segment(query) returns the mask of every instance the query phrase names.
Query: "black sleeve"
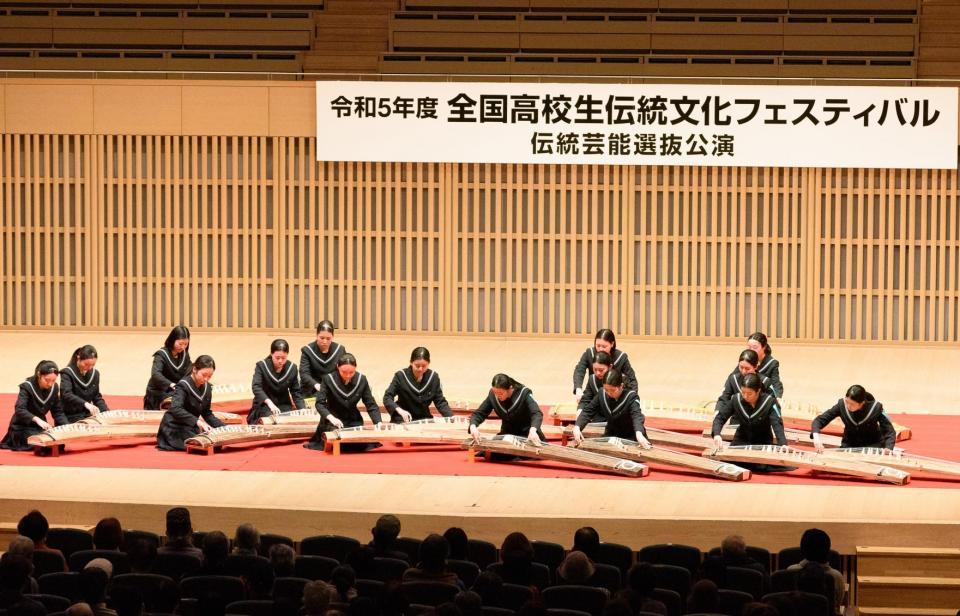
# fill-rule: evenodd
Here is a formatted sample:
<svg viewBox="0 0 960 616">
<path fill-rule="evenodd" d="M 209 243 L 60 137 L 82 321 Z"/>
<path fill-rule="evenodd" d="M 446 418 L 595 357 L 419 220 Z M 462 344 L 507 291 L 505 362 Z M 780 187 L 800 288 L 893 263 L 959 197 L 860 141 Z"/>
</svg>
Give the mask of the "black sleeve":
<svg viewBox="0 0 960 616">
<path fill-rule="evenodd" d="M 621 373 L 623 376 L 626 389 L 636 392 L 638 391 L 638 383 L 635 371 L 630 363 L 629 359 L 624 352 L 622 364 L 620 368 Z"/>
<path fill-rule="evenodd" d="M 722 405 L 718 402 L 716 413 L 713 420 L 711 432 L 711 438 L 721 434 L 723 427 L 730 418 L 732 414 L 732 405 L 728 402 Z"/>
<path fill-rule="evenodd" d="M 584 392 L 578 405 L 578 412 L 582 412 L 591 405 L 592 401 L 598 396 L 598 392 L 591 387 L 591 381 L 592 377 L 588 377 L 586 385 L 584 388 Z"/>
<path fill-rule="evenodd" d="M 883 441 L 883 448 L 891 450 L 895 448 L 896 442 L 896 430 L 881 404 L 881 409 L 878 418 L 878 423 Z"/>
<path fill-rule="evenodd" d="M 326 419 L 331 413 L 329 409 L 328 399 L 329 393 L 326 383 L 321 381 L 319 390 L 317 392 L 315 399 L 315 405 L 316 409 L 322 418 Z"/>
<path fill-rule="evenodd" d="M 383 403 L 384 407 L 392 418 L 396 418 L 397 410 L 396 398 L 401 386 L 401 375 L 399 371 L 394 374 L 394 375 L 383 396 Z"/>
<path fill-rule="evenodd" d="M 774 434 L 777 440 L 777 444 L 781 446 L 787 445 L 786 435 L 785 437 L 784 427 L 779 406 L 774 399 L 770 414 L 770 423 Z"/>
<path fill-rule="evenodd" d="M 33 420 L 35 416 L 29 409 L 28 401 L 31 394 L 29 387 L 25 384 L 21 384 L 15 406 L 14 414 L 19 424 L 34 424 Z"/>
<path fill-rule="evenodd" d="M 581 412 L 577 416 L 575 424 L 582 430 L 584 428 L 590 423 L 597 421 L 599 414 L 599 406 L 601 402 L 601 396 L 598 394 L 592 397 L 590 402 L 582 408 Z"/>
<path fill-rule="evenodd" d="M 168 379 L 163 374 L 164 359 L 161 353 L 154 353 L 151 374 L 151 383 L 159 386 L 157 389 L 168 390 L 174 383 Z"/>
<path fill-rule="evenodd" d="M 645 419 L 641 408 L 639 399 L 634 399 L 630 407 L 631 416 L 634 432 L 641 432 L 646 438 L 645 423 Z"/>
<path fill-rule="evenodd" d="M 720 396 L 717 401 L 715 408 L 718 412 L 730 406 L 730 401 L 737 391 L 729 375 L 724 382 L 724 387 Z M 726 414 L 726 418 L 730 418 L 730 414 Z"/>
<path fill-rule="evenodd" d="M 589 349 L 587 349 L 581 356 L 574 369 L 573 376 L 573 390 L 575 394 L 577 388 L 583 387 L 585 374 L 590 370 L 592 357 Z"/>
<path fill-rule="evenodd" d="M 212 428 L 217 428 L 222 427 L 226 424 L 222 421 L 211 411 L 210 398 L 206 398 L 202 403 L 201 411 L 201 415 L 206 423 Z"/>
<path fill-rule="evenodd" d="M 266 393 L 263 389 L 263 376 L 260 369 L 261 364 L 258 361 L 255 365 L 252 381 L 251 389 L 254 395 L 253 402 L 254 408 L 258 407 L 266 401 L 268 397 Z"/>
<path fill-rule="evenodd" d="M 543 415 L 539 405 L 529 392 L 526 397 L 526 403 L 531 419 L 531 428 L 535 428 L 539 431 L 541 429 L 543 420 Z"/>
<path fill-rule="evenodd" d="M 170 407 L 168 411 L 178 422 L 192 427 L 196 425 L 198 418 L 185 408 L 185 401 L 188 394 L 186 390 L 189 385 L 180 382 L 180 386 L 176 387 L 173 393 Z"/>
<path fill-rule="evenodd" d="M 60 387 L 60 393 L 63 400 L 70 402 L 78 406 L 83 406 L 87 401 L 74 393 L 74 382 L 72 377 L 69 372 L 65 371 L 61 372 Z"/>
<path fill-rule="evenodd" d="M 298 374 L 294 370 L 294 374 L 290 381 L 288 388 L 289 393 L 294 405 L 294 408 L 299 409 L 305 409 L 306 405 L 302 393 L 301 386 Z"/>
<path fill-rule="evenodd" d="M 437 379 L 437 384 L 436 391 L 433 397 L 433 403 L 439 413 L 444 417 L 449 417 L 453 416 L 452 410 L 451 410 L 449 405 L 444 396 L 439 378 L 439 376 L 435 374 L 435 378 Z"/>
<path fill-rule="evenodd" d="M 780 375 L 779 366 L 779 361 L 774 360 L 766 375 L 770 380 L 770 386 L 774 393 L 774 394 L 778 399 L 783 397 L 784 390 Z"/>
<path fill-rule="evenodd" d="M 818 416 L 812 421 L 811 432 L 813 434 L 817 434 L 831 422 L 838 417 L 839 417 L 843 409 L 844 401 L 841 399 L 832 407 Z"/>
<path fill-rule="evenodd" d="M 100 390 L 99 383 L 99 373 L 97 379 L 97 385 L 94 400 L 91 402 L 102 412 L 106 412 L 110 410 L 104 399 Z"/>
<path fill-rule="evenodd" d="M 470 425 L 478 426 L 485 421 L 493 409 L 493 406 L 490 400 L 489 394 L 481 403 L 476 410 L 474 410 L 470 417 Z"/>
<path fill-rule="evenodd" d="M 52 394 L 51 407 L 50 411 L 54 421 L 55 425 L 59 426 L 68 424 L 69 422 L 63 410 L 61 397 L 58 385 L 53 385 L 56 390 Z"/>
<path fill-rule="evenodd" d="M 308 355 L 307 347 L 302 347 L 299 367 L 301 386 L 307 388 L 311 391 L 315 391 L 318 381 L 314 379 L 311 373 L 310 364 Z"/>
<path fill-rule="evenodd" d="M 361 398 L 366 408 L 368 414 L 373 424 L 379 424 L 382 420 L 380 410 L 376 400 L 373 395 L 368 381 L 364 378 L 364 384 L 361 394 Z"/>
</svg>

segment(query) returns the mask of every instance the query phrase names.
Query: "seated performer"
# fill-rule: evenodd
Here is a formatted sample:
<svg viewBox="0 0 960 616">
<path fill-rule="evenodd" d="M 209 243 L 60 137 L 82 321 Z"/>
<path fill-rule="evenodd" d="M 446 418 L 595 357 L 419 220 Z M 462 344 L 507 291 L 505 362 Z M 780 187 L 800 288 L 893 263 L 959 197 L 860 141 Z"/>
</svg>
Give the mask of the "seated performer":
<svg viewBox="0 0 960 616">
<path fill-rule="evenodd" d="M 85 345 L 75 350 L 67 366 L 60 372 L 61 380 L 60 386 L 63 409 L 68 421 L 72 423 L 109 410 L 100 392 L 100 376 L 95 367 L 98 357 L 96 349 L 90 345 Z"/>
<path fill-rule="evenodd" d="M 601 351 L 596 353 L 592 366 L 592 373 L 588 378 L 581 397 L 577 405 L 577 413 L 578 415 L 589 406 L 591 402 L 601 390 L 603 386 L 603 380 L 608 370 L 613 367 L 613 360 L 610 354 Z"/>
<path fill-rule="evenodd" d="M 751 373 L 741 376 L 738 384 L 740 391 L 732 397 L 729 404 L 718 407 L 712 426 L 712 435 L 718 447 L 723 447 L 723 441 L 720 434 L 725 423 L 735 414 L 739 416 L 740 421 L 732 443 L 734 445 L 771 445 L 775 434 L 777 444 L 783 446 L 787 444 L 779 408 L 773 395 L 765 392 L 761 376 Z"/>
<path fill-rule="evenodd" d="M 320 390 L 322 378 L 336 370 L 339 357 L 346 352 L 343 346 L 338 343 L 333 342 L 335 328 L 332 322 L 328 320 L 322 320 L 316 327 L 316 340 L 301 348 L 300 369 L 300 378 L 303 398 L 314 396 Z"/>
<path fill-rule="evenodd" d="M 322 451 L 325 447 L 325 432 L 336 429 L 363 426 L 363 419 L 356 406 L 362 401 L 373 424 L 377 426 L 381 421 L 380 411 L 366 377 L 357 371 L 357 360 L 351 353 L 343 353 L 337 360 L 336 372 L 323 376 L 316 397 L 316 408 L 322 418 L 312 439 L 303 447 Z M 380 444 L 354 443 L 347 443 L 341 446 L 341 451 L 352 450 L 357 451 L 370 449 Z"/>
<path fill-rule="evenodd" d="M 415 420 L 428 419 L 432 417 L 429 407 L 431 402 L 443 417 L 452 417 L 452 412 L 443 394 L 439 375 L 430 369 L 430 351 L 423 347 L 417 347 L 412 351 L 409 367 L 396 372 L 383 397 L 383 404 L 390 414 L 392 423 L 401 423 Z"/>
<path fill-rule="evenodd" d="M 200 355 L 192 366 L 191 374 L 178 382 L 173 394 L 171 406 L 163 415 L 157 435 L 157 448 L 166 451 L 185 451 L 185 440 L 207 430 L 226 425 L 211 412 L 211 387 L 209 382 L 213 375 L 216 367 L 213 358 L 207 355 Z"/>
<path fill-rule="evenodd" d="M 541 431 L 543 416 L 539 405 L 528 388 L 504 374 L 496 374 L 492 380 L 492 385 L 487 397 L 471 415 L 468 429 L 475 442 L 480 442 L 480 432 L 478 426 L 486 420 L 493 411 L 501 421 L 500 435 L 513 435 L 528 438 L 535 444 L 540 444 L 546 439 Z"/>
<path fill-rule="evenodd" d="M 276 413 L 305 408 L 305 404 L 302 396 L 298 372 L 293 363 L 288 361 L 289 345 L 286 340 L 276 339 L 271 344 L 269 356 L 259 361 L 255 366 L 251 388 L 254 394 L 253 406 L 247 416 L 247 424 L 258 424 L 261 417 L 270 416 Z"/>
<path fill-rule="evenodd" d="M 186 326 L 178 325 L 171 330 L 164 343 L 164 347 L 153 354 L 153 361 L 151 375 L 143 402 L 144 409 L 151 410 L 159 410 L 164 400 L 172 395 L 181 380 L 191 373 L 191 362 L 189 353 L 190 333 Z"/>
<path fill-rule="evenodd" d="M 607 352 L 613 359 L 613 365 L 623 374 L 625 386 L 630 390 L 637 391 L 638 387 L 635 373 L 626 354 L 616 348 L 616 337 L 611 329 L 601 329 L 596 334 L 593 346 L 585 350 L 575 368 L 573 376 L 574 392 L 578 399 L 584 394 L 583 385 L 585 375 L 592 365 L 598 352 Z"/>
<path fill-rule="evenodd" d="M 769 388 L 778 400 L 782 398 L 784 390 L 779 371 L 779 361 L 772 356 L 772 350 L 768 343 L 768 340 L 765 334 L 761 332 L 756 332 L 747 337 L 747 348 L 757 353 L 759 362 L 756 371 L 763 377 L 769 379 Z"/>
<path fill-rule="evenodd" d="M 812 436 L 817 452 L 823 452 L 823 446 L 820 436 L 821 430 L 839 416 L 844 424 L 844 430 L 841 443 L 841 447 L 866 447 L 894 449 L 896 441 L 896 432 L 881 403 L 876 400 L 873 395 L 859 385 L 853 385 L 847 391 L 844 398 L 839 400 L 835 405 L 815 418 L 812 423 Z"/>
<path fill-rule="evenodd" d="M 578 415 L 573 434 L 575 444 L 579 445 L 583 439 L 582 430 L 588 423 L 604 421 L 606 425 L 604 432 L 604 437 L 616 437 L 636 441 L 646 449 L 651 446 L 646 437 L 644 418 L 636 392 L 625 389 L 622 374 L 614 367 L 606 372 L 603 382 L 603 391 L 593 398 L 591 404 Z"/>
<path fill-rule="evenodd" d="M 720 413 L 721 408 L 725 408 L 729 406 L 733 397 L 741 391 L 741 384 L 743 377 L 749 374 L 757 374 L 757 368 L 759 361 L 757 353 L 749 348 L 740 353 L 737 368 L 729 375 L 725 381 L 723 390 L 716 403 L 715 410 Z M 759 374 L 764 393 L 773 393 L 770 387 L 770 380 Z M 739 418 L 734 416 L 733 424 L 738 423 Z"/>
<path fill-rule="evenodd" d="M 54 426 L 45 419 L 47 412 L 51 414 L 55 425 L 59 426 L 69 423 L 62 409 L 59 387 L 56 382 L 59 371 L 55 362 L 45 359 L 37 365 L 33 376 L 28 378 L 20 384 L 14 412 L 11 417 L 7 434 L 0 443 L 0 448 L 18 451 L 29 451 L 33 448 L 28 443 L 28 438 Z"/>
</svg>

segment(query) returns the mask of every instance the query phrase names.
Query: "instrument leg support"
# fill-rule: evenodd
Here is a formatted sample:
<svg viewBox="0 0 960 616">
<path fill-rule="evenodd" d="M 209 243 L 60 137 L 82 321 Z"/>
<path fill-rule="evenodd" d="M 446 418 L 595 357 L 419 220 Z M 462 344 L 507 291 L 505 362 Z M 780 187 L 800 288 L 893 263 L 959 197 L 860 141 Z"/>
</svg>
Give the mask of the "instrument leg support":
<svg viewBox="0 0 960 616">
<path fill-rule="evenodd" d="M 187 453 L 194 453 L 206 455 L 213 455 L 215 452 L 215 447 L 211 446 L 204 447 L 187 445 Z"/>
</svg>

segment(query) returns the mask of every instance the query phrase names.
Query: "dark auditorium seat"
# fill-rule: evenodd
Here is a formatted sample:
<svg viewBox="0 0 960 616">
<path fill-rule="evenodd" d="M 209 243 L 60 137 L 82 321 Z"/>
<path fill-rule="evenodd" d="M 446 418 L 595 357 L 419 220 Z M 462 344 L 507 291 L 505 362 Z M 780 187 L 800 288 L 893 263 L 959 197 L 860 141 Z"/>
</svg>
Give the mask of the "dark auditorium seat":
<svg viewBox="0 0 960 616">
<path fill-rule="evenodd" d="M 329 581 L 333 570 L 341 564 L 333 558 L 323 556 L 301 555 L 295 558 L 294 573 L 297 578 L 305 578 L 309 580 L 318 580 Z"/>
<path fill-rule="evenodd" d="M 541 590 L 551 585 L 551 576 L 550 571 L 544 564 L 536 562 L 532 562 L 532 584 Z M 502 563 L 499 562 L 488 565 L 487 570 L 492 571 L 503 578 L 503 570 Z"/>
<path fill-rule="evenodd" d="M 549 608 L 546 610 L 547 616 L 591 616 L 589 612 L 580 611 L 580 610 L 557 608 Z"/>
<path fill-rule="evenodd" d="M 616 592 L 623 587 L 621 571 L 620 569 L 612 565 L 597 562 L 594 564 L 595 570 L 594 574 L 590 579 L 588 584 L 592 586 L 605 588 L 611 592 L 611 594 Z"/>
<path fill-rule="evenodd" d="M 245 591 L 243 583 L 239 578 L 227 576 L 195 576 L 183 579 L 180 583 L 181 593 L 183 597 L 199 599 L 204 596 L 216 596 L 224 604 L 228 604 L 245 599 Z"/>
<path fill-rule="evenodd" d="M 157 556 L 152 567 L 152 573 L 169 577 L 175 581 L 179 581 L 183 578 L 194 576 L 199 572 L 203 564 L 201 560 L 195 556 L 189 554 L 169 553 L 160 553 Z"/>
<path fill-rule="evenodd" d="M 531 542 L 534 553 L 533 561 L 541 563 L 547 566 L 550 572 L 555 572 L 562 562 L 565 556 L 565 550 L 563 546 L 554 542 L 536 540 Z"/>
<path fill-rule="evenodd" d="M 755 599 L 748 593 L 735 590 L 725 589 L 718 589 L 718 605 L 720 612 L 732 616 L 740 616 L 743 611 L 743 607 Z"/>
<path fill-rule="evenodd" d="M 46 608 L 47 612 L 60 612 L 64 611 L 70 607 L 71 603 L 69 599 L 55 595 L 41 594 L 25 594 L 24 596 L 42 604 Z"/>
<path fill-rule="evenodd" d="M 781 606 L 793 606 L 797 613 L 806 616 L 830 616 L 833 612 L 831 603 L 823 596 L 810 593 L 795 591 L 785 592 L 770 593 L 762 598 L 763 602 L 778 608 Z"/>
<path fill-rule="evenodd" d="M 725 588 L 748 593 L 757 601 L 766 593 L 764 574 L 754 569 L 730 566 L 726 568 L 726 581 Z"/>
<path fill-rule="evenodd" d="M 685 568 L 690 574 L 692 579 L 697 575 L 701 561 L 701 554 L 698 548 L 691 546 L 679 544 L 659 544 L 643 547 L 638 554 L 638 561 L 661 565 L 671 565 Z"/>
<path fill-rule="evenodd" d="M 373 578 L 385 582 L 393 580 L 401 580 L 404 572 L 410 567 L 410 564 L 403 560 L 395 558 L 383 557 L 373 557 Z"/>
<path fill-rule="evenodd" d="M 406 554 L 408 562 L 412 564 L 415 564 L 419 562 L 419 551 L 422 540 L 409 537 L 399 537 L 395 540 L 394 549 Z"/>
<path fill-rule="evenodd" d="M 71 571 L 81 571 L 92 559 L 101 558 L 108 560 L 113 566 L 113 575 L 116 575 L 130 572 L 130 567 L 129 558 L 126 553 L 114 550 L 101 550 L 92 549 L 88 550 L 81 550 L 73 553 L 68 560 Z"/>
<path fill-rule="evenodd" d="M 664 588 L 654 588 L 651 594 L 652 598 L 661 602 L 666 606 L 668 612 L 668 616 L 681 616 L 684 611 L 684 598 L 676 591 Z"/>
<path fill-rule="evenodd" d="M 754 546 L 746 546 L 746 554 L 761 564 L 768 573 L 770 573 L 772 557 L 770 551 L 765 548 Z M 709 557 L 722 558 L 722 550 L 720 546 L 712 548 L 708 553 Z"/>
<path fill-rule="evenodd" d="M 358 596 L 367 597 L 374 599 L 378 599 L 383 590 L 385 583 L 379 580 L 361 579 L 357 579 L 355 583 L 355 587 L 358 593 Z"/>
<path fill-rule="evenodd" d="M 113 588 L 124 587 L 132 588 L 139 592 L 144 602 L 144 608 L 145 612 L 172 613 L 177 606 L 180 596 L 179 589 L 175 581 L 167 576 L 145 573 L 130 573 L 113 576 L 108 589 L 108 597 Z"/>
<path fill-rule="evenodd" d="M 493 543 L 487 541 L 476 539 L 468 539 L 468 549 L 469 559 L 477 564 L 482 571 L 499 560 L 498 549 Z"/>
<path fill-rule="evenodd" d="M 525 586 L 507 583 L 503 583 L 500 593 L 500 599 L 496 607 L 499 607 L 516 611 L 527 602 L 533 599 L 533 592 L 529 586 Z"/>
<path fill-rule="evenodd" d="M 124 551 L 127 551 L 134 542 L 140 539 L 146 540 L 156 548 L 160 548 L 161 540 L 159 535 L 150 531 L 130 530 L 124 530 Z"/>
<path fill-rule="evenodd" d="M 293 539 L 287 536 L 273 533 L 264 533 L 260 535 L 260 544 L 258 550 L 261 556 L 268 557 L 270 548 L 274 545 L 281 544 L 290 546 L 292 549 L 295 545 Z"/>
<path fill-rule="evenodd" d="M 242 600 L 229 603 L 226 607 L 225 613 L 228 614 L 246 616 L 273 616 L 275 607 L 274 601 L 270 600 Z"/>
<path fill-rule="evenodd" d="M 447 559 L 447 568 L 451 571 L 457 574 L 460 579 L 464 584 L 466 588 L 471 588 L 480 572 L 478 565 L 472 561 L 452 559 Z"/>
<path fill-rule="evenodd" d="M 609 597 L 609 593 L 600 588 L 580 585 L 552 586 L 543 590 L 541 594 L 544 605 L 548 608 L 571 609 L 586 612 L 594 616 L 601 616 L 604 607 Z"/>
<path fill-rule="evenodd" d="M 337 535 L 320 535 L 304 538 L 300 544 L 300 554 L 307 555 L 325 556 L 336 560 L 341 563 L 345 562 L 348 555 L 353 551 L 360 546 L 360 542 L 354 538 Z"/>
<path fill-rule="evenodd" d="M 791 565 L 799 563 L 803 558 L 799 547 L 792 547 L 780 550 L 777 555 L 777 569 L 782 570 L 787 569 Z M 830 566 L 842 572 L 842 560 L 840 554 L 835 550 L 831 549 L 829 553 L 829 561 Z"/>
<path fill-rule="evenodd" d="M 483 606 L 481 609 L 482 616 L 515 616 L 515 610 L 507 609 L 498 607 L 490 606 Z M 548 612 L 549 615 L 549 609 Z"/>
<path fill-rule="evenodd" d="M 69 559 L 71 554 L 77 551 L 84 550 L 89 550 L 94 548 L 92 535 L 88 532 L 77 529 L 65 528 L 50 528 L 48 532 L 46 544 L 49 548 L 60 550 L 63 554 L 65 559 Z"/>
<path fill-rule="evenodd" d="M 34 567 L 33 576 L 38 577 L 47 574 L 67 571 L 67 564 L 65 558 L 60 553 L 47 550 L 35 550 L 33 553 L 33 561 Z"/>
<path fill-rule="evenodd" d="M 280 577 L 275 579 L 273 590 L 273 596 L 275 600 L 288 599 L 295 601 L 298 605 L 302 599 L 304 586 L 312 580 L 302 577 Z"/>
<path fill-rule="evenodd" d="M 230 554 L 224 561 L 222 565 L 222 571 L 224 575 L 239 577 L 249 577 L 256 572 L 268 569 L 272 571 L 272 567 L 269 559 L 256 555 L 252 555 Z"/>
<path fill-rule="evenodd" d="M 79 601 L 82 596 L 79 576 L 79 572 L 56 572 L 42 575 L 37 578 L 38 586 L 40 593 L 59 596 L 67 598 L 74 602 Z"/>
<path fill-rule="evenodd" d="M 672 590 L 678 593 L 684 601 L 689 594 L 692 577 L 687 569 L 673 565 L 661 564 L 654 564 L 652 567 L 657 579 L 656 587 Z"/>
<path fill-rule="evenodd" d="M 596 548 L 593 559 L 595 563 L 599 563 L 608 564 L 617 567 L 624 577 L 634 561 L 634 552 L 630 547 L 623 544 L 602 542 Z"/>
<path fill-rule="evenodd" d="M 452 601 L 460 590 L 456 585 L 439 582 L 429 581 L 410 581 L 401 583 L 401 588 L 410 602 L 435 607 L 443 603 Z"/>
</svg>

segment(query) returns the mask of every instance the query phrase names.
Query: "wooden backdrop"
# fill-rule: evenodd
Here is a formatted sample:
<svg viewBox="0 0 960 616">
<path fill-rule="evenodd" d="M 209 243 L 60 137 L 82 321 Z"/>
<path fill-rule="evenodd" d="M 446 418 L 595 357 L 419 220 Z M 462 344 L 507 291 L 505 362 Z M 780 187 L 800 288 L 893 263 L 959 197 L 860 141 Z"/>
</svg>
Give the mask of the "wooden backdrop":
<svg viewBox="0 0 960 616">
<path fill-rule="evenodd" d="M 608 326 L 624 336 L 739 338 L 759 328 L 777 339 L 958 342 L 960 229 L 956 171 L 914 170 L 370 163 L 315 162 L 313 84 L 1 80 L 0 102 L 0 327 L 164 328 L 179 323 L 206 328 L 307 329 L 324 317 L 351 331 L 583 335 Z"/>
</svg>

